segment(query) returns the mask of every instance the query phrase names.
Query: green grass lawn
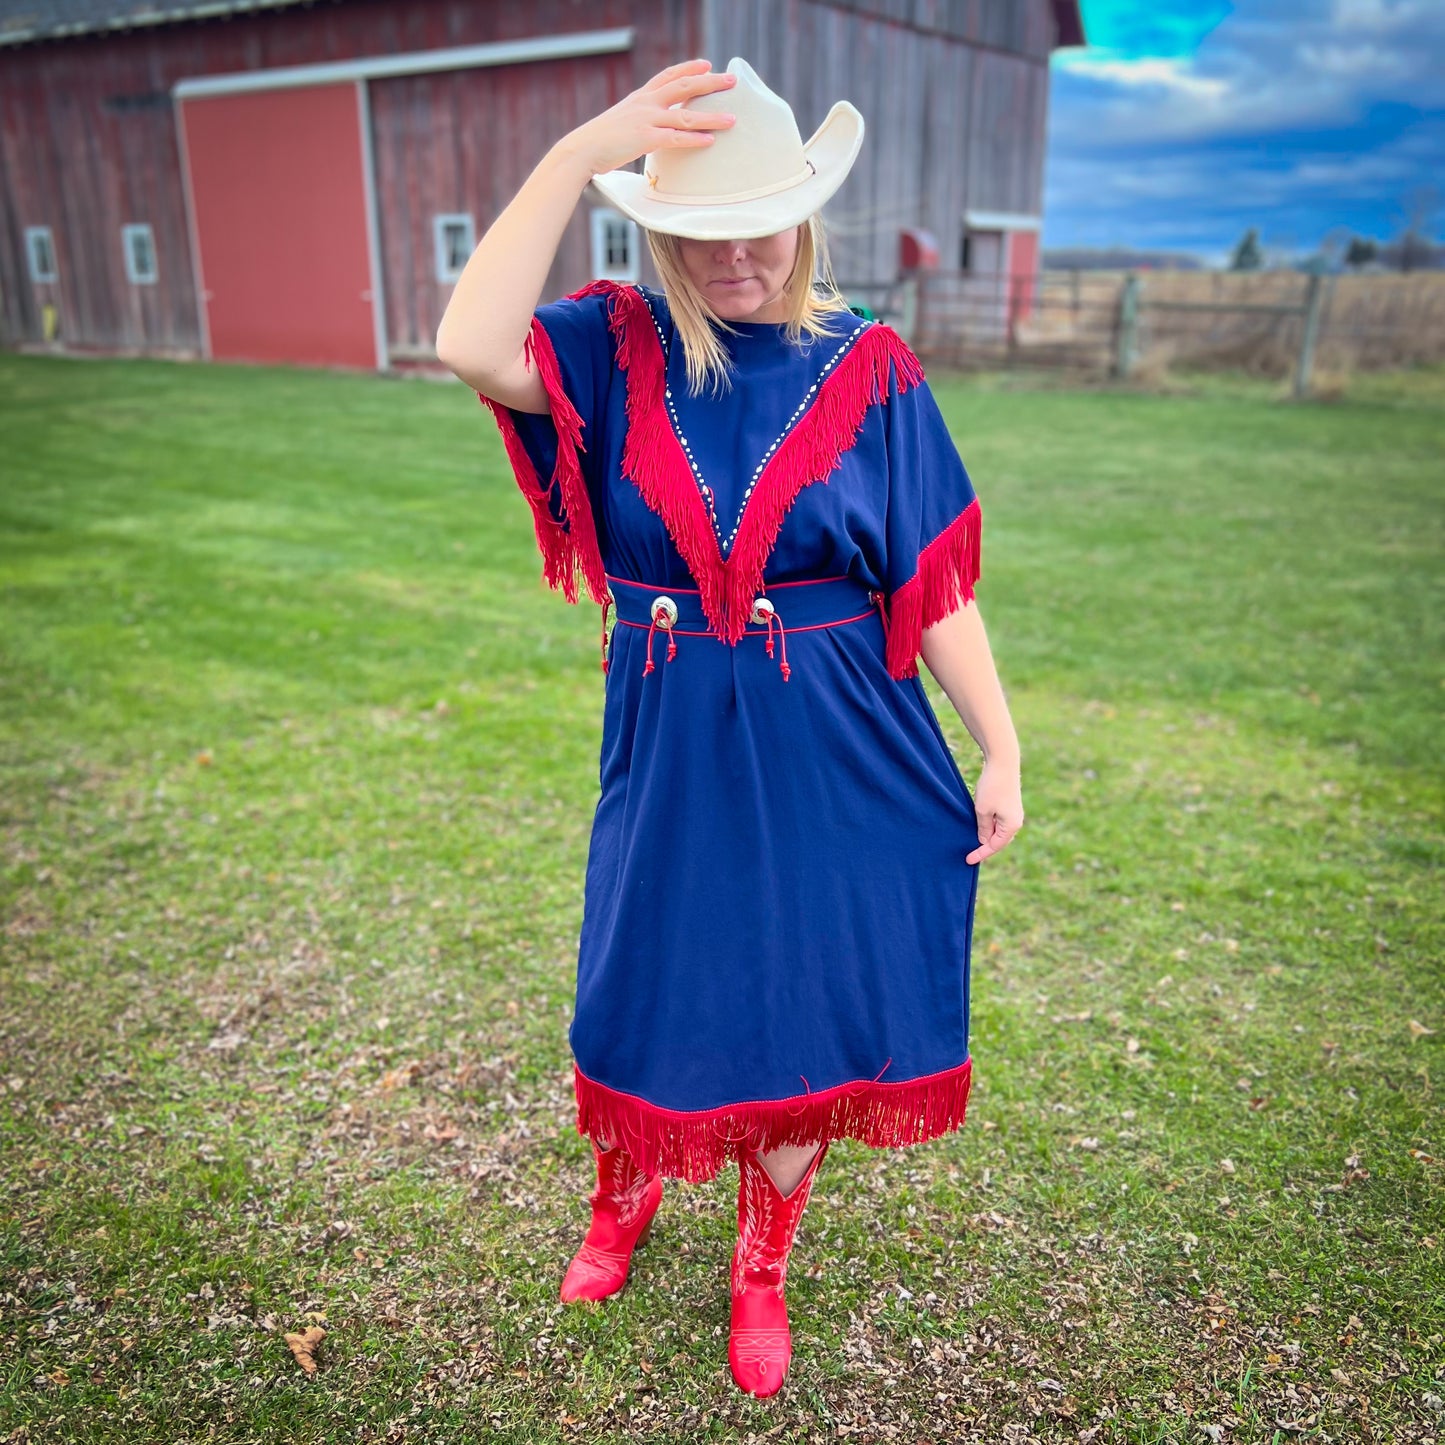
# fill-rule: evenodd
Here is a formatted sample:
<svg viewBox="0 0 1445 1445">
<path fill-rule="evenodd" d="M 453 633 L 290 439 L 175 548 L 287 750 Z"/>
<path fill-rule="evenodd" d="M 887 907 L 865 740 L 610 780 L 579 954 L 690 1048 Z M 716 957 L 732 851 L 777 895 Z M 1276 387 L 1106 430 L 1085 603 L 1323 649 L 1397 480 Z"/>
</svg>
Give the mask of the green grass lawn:
<svg viewBox="0 0 1445 1445">
<path fill-rule="evenodd" d="M 673 1182 L 625 1293 L 599 1306 L 562 1306 L 556 1287 L 586 1224 L 592 1156 L 573 1128 L 567 1030 L 600 736 L 599 612 L 551 594 L 492 419 L 463 386 L 265 369 L 0 357 L 0 951 L 1 1441 L 654 1441 L 1445 1441 L 1445 1207 L 1441 595 L 1445 370 L 1360 380 L 1341 404 L 1288 404 L 1271 387 L 1219 378 L 1165 396 L 981 378 L 933 380 L 985 507 L 981 605 L 1022 742 L 1026 827 L 981 873 L 972 987 L 975 1084 L 962 1131 L 908 1151 L 834 1145 L 805 1214 L 788 1282 L 796 1355 L 782 1395 L 760 1402 L 736 1391 L 725 1358 L 737 1171 L 700 1186 Z M 924 674 L 966 778 L 977 778 L 977 748 Z M 308 1378 L 282 1336 L 317 1321 L 328 1331 Z"/>
</svg>

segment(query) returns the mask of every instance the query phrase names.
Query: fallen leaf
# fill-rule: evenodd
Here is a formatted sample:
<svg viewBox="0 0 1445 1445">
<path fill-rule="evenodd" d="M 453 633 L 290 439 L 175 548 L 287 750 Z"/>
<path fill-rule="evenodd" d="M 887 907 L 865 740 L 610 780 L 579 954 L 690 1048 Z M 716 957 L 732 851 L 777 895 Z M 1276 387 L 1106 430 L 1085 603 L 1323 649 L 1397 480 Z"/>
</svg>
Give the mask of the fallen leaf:
<svg viewBox="0 0 1445 1445">
<path fill-rule="evenodd" d="M 308 1375 L 315 1374 L 317 1367 L 314 1352 L 326 1335 L 326 1331 L 318 1325 L 312 1325 L 303 1332 L 287 1332 L 284 1337 L 286 1342 L 297 1362 Z"/>
<path fill-rule="evenodd" d="M 387 1070 L 383 1076 L 381 1083 L 382 1090 L 387 1092 L 412 1085 L 421 1074 L 421 1064 L 416 1061 L 411 1061 L 398 1068 Z"/>
</svg>

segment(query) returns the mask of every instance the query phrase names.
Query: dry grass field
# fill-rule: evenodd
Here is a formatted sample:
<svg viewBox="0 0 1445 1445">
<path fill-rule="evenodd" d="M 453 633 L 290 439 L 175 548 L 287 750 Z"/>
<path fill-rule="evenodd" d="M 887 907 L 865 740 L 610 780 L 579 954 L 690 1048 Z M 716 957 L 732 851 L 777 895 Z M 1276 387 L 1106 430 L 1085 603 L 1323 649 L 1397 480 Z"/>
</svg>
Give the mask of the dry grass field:
<svg viewBox="0 0 1445 1445">
<path fill-rule="evenodd" d="M 1145 379 L 1159 379 L 1172 370 L 1228 369 L 1264 378 L 1292 377 L 1298 364 L 1304 327 L 1303 313 L 1310 277 L 1293 271 L 1242 273 L 1140 270 L 1136 365 Z M 1105 371 L 1115 359 L 1124 271 L 1043 272 L 1030 313 L 1017 315 L 1010 346 L 1006 277 L 944 275 L 927 280 L 923 305 L 921 349 L 938 361 L 1055 365 Z M 1313 386 L 1325 399 L 1342 394 L 1355 374 L 1445 360 L 1445 271 L 1349 275 L 1323 277 L 1313 371 Z"/>
</svg>

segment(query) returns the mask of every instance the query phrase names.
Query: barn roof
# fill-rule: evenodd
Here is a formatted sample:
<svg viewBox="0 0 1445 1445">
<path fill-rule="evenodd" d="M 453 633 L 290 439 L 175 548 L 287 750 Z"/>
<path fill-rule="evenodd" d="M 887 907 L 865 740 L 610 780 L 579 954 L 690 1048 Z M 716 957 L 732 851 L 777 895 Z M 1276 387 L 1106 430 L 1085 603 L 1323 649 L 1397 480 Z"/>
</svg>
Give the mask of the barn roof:
<svg viewBox="0 0 1445 1445">
<path fill-rule="evenodd" d="M 20 44 L 31 41 L 116 31 L 181 21 L 222 17 L 239 13 L 279 9 L 307 2 L 311 0 L 0 0 L 0 46 Z"/>
<path fill-rule="evenodd" d="M 0 0 L 0 47 L 33 41 L 123 30 L 140 27 L 310 4 L 313 0 Z M 1079 0 L 1051 0 L 1057 28 L 1057 47 L 1086 45 Z"/>
</svg>

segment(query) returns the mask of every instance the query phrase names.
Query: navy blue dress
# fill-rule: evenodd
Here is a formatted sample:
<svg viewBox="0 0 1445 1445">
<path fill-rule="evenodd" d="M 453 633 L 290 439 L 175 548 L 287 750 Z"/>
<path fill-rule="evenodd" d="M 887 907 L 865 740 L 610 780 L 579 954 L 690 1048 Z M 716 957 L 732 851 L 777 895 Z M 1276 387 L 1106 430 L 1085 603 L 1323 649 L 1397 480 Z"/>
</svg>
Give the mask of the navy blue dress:
<svg viewBox="0 0 1445 1445">
<path fill-rule="evenodd" d="M 527 346 L 551 397 L 551 415 L 528 414 L 489 401 L 531 512 L 548 582 L 575 603 L 585 591 L 602 609 L 603 733 L 570 1032 L 580 1133 L 623 1142 L 646 1171 L 700 1182 L 743 1149 L 851 1137 L 880 1148 L 928 1140 L 962 1125 L 970 1081 L 970 950 L 978 870 L 965 856 L 980 844 L 973 801 L 917 674 L 921 630 L 970 600 L 979 574 L 980 503 L 915 356 L 893 329 L 850 312 L 830 316 L 831 338 L 789 344 L 780 323 L 735 323 L 740 336 L 720 335 L 733 363 L 732 390 L 691 395 L 664 293 L 600 281 L 536 311 Z"/>
</svg>

